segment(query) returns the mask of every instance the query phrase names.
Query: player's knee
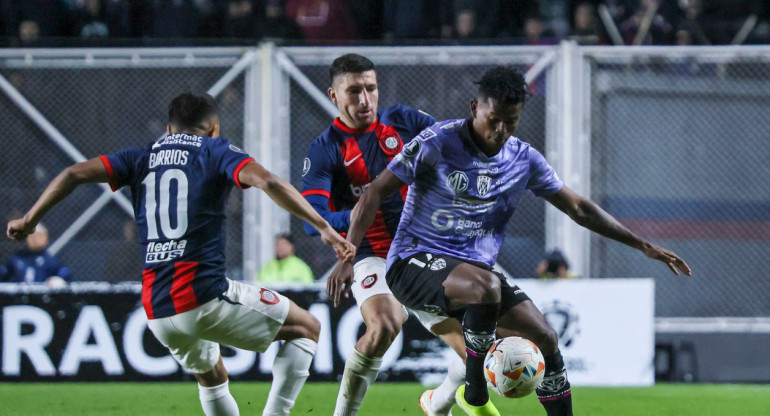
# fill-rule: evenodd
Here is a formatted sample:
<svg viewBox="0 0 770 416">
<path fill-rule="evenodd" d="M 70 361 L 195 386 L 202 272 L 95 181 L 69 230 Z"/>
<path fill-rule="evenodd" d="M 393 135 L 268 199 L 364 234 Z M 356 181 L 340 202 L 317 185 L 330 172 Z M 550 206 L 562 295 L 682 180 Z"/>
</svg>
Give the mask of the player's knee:
<svg viewBox="0 0 770 416">
<path fill-rule="evenodd" d="M 475 303 L 485 304 L 492 303 L 499 303 L 501 300 L 501 286 L 499 278 L 492 273 L 479 273 L 474 280 L 473 291 Z"/>
<path fill-rule="evenodd" d="M 392 343 L 398 335 L 401 330 L 401 316 L 393 316 L 385 315 L 367 325 L 367 333 L 371 338 L 372 342 L 379 347 L 386 350 Z"/>
<path fill-rule="evenodd" d="M 308 319 L 306 319 L 306 323 L 305 328 L 307 332 L 306 338 L 311 339 L 317 343 L 320 335 L 321 325 L 320 321 L 314 316 L 308 313 Z"/>
<path fill-rule="evenodd" d="M 545 356 L 553 354 L 558 350 L 558 335 L 556 331 L 549 326 L 545 326 L 540 332 L 535 342 L 540 348 Z"/>
</svg>

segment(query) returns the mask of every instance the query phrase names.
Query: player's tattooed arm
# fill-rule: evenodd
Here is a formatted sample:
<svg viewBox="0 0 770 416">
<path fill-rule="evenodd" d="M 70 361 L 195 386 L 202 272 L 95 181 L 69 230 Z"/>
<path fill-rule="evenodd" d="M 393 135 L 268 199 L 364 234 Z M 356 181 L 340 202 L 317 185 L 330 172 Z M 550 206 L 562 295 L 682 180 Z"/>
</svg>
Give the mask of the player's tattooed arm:
<svg viewBox="0 0 770 416">
<path fill-rule="evenodd" d="M 603 236 L 613 239 L 641 251 L 648 257 L 666 263 L 674 274 L 679 275 L 679 271 L 691 276 L 691 268 L 677 255 L 671 251 L 650 243 L 636 235 L 611 215 L 605 211 L 595 203 L 577 194 L 565 185 L 561 190 L 545 199 L 580 225 Z"/>
<path fill-rule="evenodd" d="M 34 232 L 36 226 L 47 212 L 70 194 L 79 184 L 97 182 L 108 182 L 109 178 L 107 170 L 100 158 L 94 158 L 87 161 L 78 163 L 65 169 L 49 184 L 29 211 L 21 218 L 10 221 L 7 227 L 7 236 L 12 239 L 21 240 L 30 234 Z"/>
</svg>

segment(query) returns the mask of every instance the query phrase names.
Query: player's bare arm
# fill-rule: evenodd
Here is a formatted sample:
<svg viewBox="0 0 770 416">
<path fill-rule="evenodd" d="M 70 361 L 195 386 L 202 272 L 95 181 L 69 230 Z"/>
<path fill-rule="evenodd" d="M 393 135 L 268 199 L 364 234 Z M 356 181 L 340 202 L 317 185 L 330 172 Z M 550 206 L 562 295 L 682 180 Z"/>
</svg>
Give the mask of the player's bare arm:
<svg viewBox="0 0 770 416">
<path fill-rule="evenodd" d="M 46 188 L 36 202 L 24 216 L 23 218 L 15 219 L 9 222 L 7 228 L 7 237 L 21 241 L 34 231 L 36 226 L 47 212 L 70 194 L 79 184 L 98 182 L 109 182 L 109 177 L 106 169 L 100 158 L 94 158 L 87 161 L 78 163 L 63 170 Z"/>
<path fill-rule="evenodd" d="M 650 243 L 637 236 L 611 215 L 605 211 L 595 203 L 577 194 L 565 185 L 561 190 L 545 199 L 580 225 L 603 236 L 613 239 L 641 251 L 648 257 L 666 263 L 674 274 L 679 275 L 679 271 L 691 276 L 691 269 L 679 256 L 669 250 Z"/>
<path fill-rule="evenodd" d="M 401 189 L 406 184 L 386 168 L 377 177 L 363 194 L 351 212 L 351 223 L 346 237 L 355 247 L 359 246 L 366 231 L 372 224 L 383 199 Z M 353 277 L 352 261 L 339 261 L 327 280 L 327 293 L 335 307 L 339 305 L 340 296 L 344 293 L 348 297 Z"/>
<path fill-rule="evenodd" d="M 355 256 L 355 247 L 349 242 L 343 239 L 315 210 L 299 192 L 299 191 L 286 181 L 271 172 L 256 162 L 249 162 L 239 173 L 239 180 L 242 184 L 256 187 L 262 190 L 275 202 L 282 208 L 297 216 L 310 224 L 318 230 L 324 243 L 332 246 L 341 261 L 351 261 Z"/>
</svg>

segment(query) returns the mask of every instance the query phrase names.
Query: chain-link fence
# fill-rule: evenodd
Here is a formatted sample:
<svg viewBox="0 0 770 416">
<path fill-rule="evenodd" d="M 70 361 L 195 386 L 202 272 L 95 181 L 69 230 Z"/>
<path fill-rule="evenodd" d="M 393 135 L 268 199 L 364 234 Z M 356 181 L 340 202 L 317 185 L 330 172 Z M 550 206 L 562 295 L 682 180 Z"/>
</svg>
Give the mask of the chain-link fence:
<svg viewBox="0 0 770 416">
<path fill-rule="evenodd" d="M 590 245 L 548 236 L 565 227 L 563 223 L 550 223 L 542 200 L 526 195 L 513 217 L 498 262 L 514 276 L 530 277 L 550 243 L 572 244 L 571 253 L 587 252 L 583 277 L 655 277 L 657 317 L 770 316 L 770 284 L 763 273 L 770 268 L 770 187 L 765 185 L 770 149 L 764 127 L 770 94 L 766 80 L 770 69 L 767 48 L 573 48 L 569 54 L 564 47 L 344 48 L 278 48 L 259 52 L 260 59 L 282 56 L 309 82 L 288 81 L 279 58 L 268 71 L 242 74 L 217 83 L 244 56 L 245 49 L 102 51 L 5 51 L 0 56 L 2 130 L 6 136 L 5 152 L 0 152 L 0 216 L 4 221 L 25 211 L 55 175 L 74 160 L 67 143 L 87 158 L 148 142 L 163 133 L 168 100 L 184 90 L 205 91 L 217 84 L 224 137 L 248 148 L 243 137 L 289 141 L 289 178 L 299 188 L 302 163 L 311 141 L 331 124 L 334 109 L 323 103 L 329 82 L 328 67 L 335 57 L 353 50 L 371 58 L 377 66 L 381 108 L 400 103 L 424 110 L 439 119 L 467 117 L 476 79 L 489 67 L 503 63 L 537 75 L 530 84 L 535 95 L 528 101 L 517 136 L 544 152 L 557 167 L 573 153 L 585 152 L 588 169 L 580 174 L 557 170 L 569 184 L 590 178 L 590 197 L 641 235 L 682 255 L 695 270 L 692 278 L 674 277 L 663 266 L 618 243 L 592 235 Z M 85 185 L 47 216 L 46 221 L 57 256 L 72 269 L 75 280 L 137 280 L 140 259 L 124 189 L 123 202 L 105 199 L 103 187 Z M 227 270 L 240 279 L 245 257 L 252 256 L 251 269 L 262 263 L 276 223 L 269 214 L 255 221 L 255 239 L 243 234 L 251 225 L 243 214 L 244 193 L 234 192 L 228 205 Z M 296 238 L 297 254 L 308 262 L 318 278 L 334 264 L 333 254 L 317 238 L 306 236 L 299 221 L 292 218 L 289 228 Z M 564 150 L 554 136 L 569 135 L 569 125 L 581 130 L 590 145 Z M 289 132 L 275 137 L 254 133 L 255 125 L 270 115 Z M 0 243 L 0 262 L 24 246 L 4 239 Z M 571 91 L 585 102 L 586 118 L 573 116 L 581 105 L 564 104 Z M 271 108 L 269 95 L 288 96 L 288 105 Z M 274 156 L 262 149 L 253 155 L 265 164 Z M 247 89 L 265 90 L 258 105 Z M 585 84 L 564 82 L 570 73 Z M 263 239 L 258 248 L 248 247 L 257 237 Z M 572 124 L 555 123 L 568 118 Z M 249 68 L 261 66 L 255 59 Z"/>
<path fill-rule="evenodd" d="M 766 278 L 770 265 L 770 188 L 766 183 L 770 172 L 770 144 L 767 131 L 767 116 L 770 112 L 770 86 L 767 82 L 770 71 L 770 49 L 700 48 L 681 50 L 660 49 L 624 50 L 589 49 L 586 56 L 591 68 L 591 197 L 637 233 L 680 254 L 693 269 L 693 278 L 675 277 L 634 250 L 603 238 L 593 237 L 591 248 L 591 275 L 597 277 L 656 276 L 656 316 L 710 317 L 717 316 L 770 316 L 770 281 Z"/>
<path fill-rule="evenodd" d="M 470 117 L 470 100 L 475 97 L 478 87 L 474 84 L 486 70 L 495 65 L 510 65 L 525 73 L 549 49 L 500 48 L 400 48 L 398 54 L 384 48 L 365 48 L 353 51 L 369 57 L 376 65 L 380 110 L 392 105 L 401 104 L 420 109 L 440 120 Z M 528 194 L 522 200 L 508 229 L 505 244 L 500 254 L 499 264 L 515 276 L 534 276 L 536 266 L 544 253 L 544 202 Z M 329 127 L 333 119 L 299 84 L 291 82 L 291 179 L 294 186 L 301 187 L 302 162 L 313 140 Z M 530 84 L 533 95 L 527 102 L 517 136 L 543 151 L 545 128 L 545 103 L 544 90 L 546 71 L 541 71 Z M 325 94 L 330 85 L 329 68 L 334 58 L 350 51 L 333 49 L 321 52 L 312 51 L 308 57 L 306 48 L 295 49 L 287 48 L 287 54 L 316 88 Z M 319 238 L 307 237 L 299 220 L 292 218 L 291 229 L 296 241 L 298 255 L 306 259 L 316 275 L 320 276 L 334 265 L 334 258 L 323 248 Z"/>
<path fill-rule="evenodd" d="M 6 138 L 0 156 L 0 216 L 5 222 L 24 213 L 47 185 L 59 172 L 76 161 L 78 152 L 88 159 L 129 147 L 139 147 L 165 134 L 168 102 L 183 91 L 207 92 L 240 57 L 242 51 L 231 49 L 181 51 L 177 50 L 89 50 L 29 51 L 25 54 L 14 50 L 0 56 L 0 74 L 7 81 L 0 97 L 0 129 Z M 130 204 L 120 205 L 113 200 L 99 207 L 104 188 L 89 184 L 81 187 L 46 216 L 44 223 L 49 231 L 50 247 L 65 266 L 70 268 L 74 280 L 137 281 L 141 275 L 141 257 Z M 242 147 L 244 89 L 243 74 L 219 91 L 218 99 L 222 122 L 222 135 Z M 242 261 L 241 192 L 233 192 L 228 205 L 227 253 L 228 269 L 238 271 Z M 0 261 L 5 262 L 13 252 L 24 249 L 24 245 L 4 238 L 0 242 Z M 122 189 L 122 196 L 131 199 L 128 190 Z"/>
</svg>

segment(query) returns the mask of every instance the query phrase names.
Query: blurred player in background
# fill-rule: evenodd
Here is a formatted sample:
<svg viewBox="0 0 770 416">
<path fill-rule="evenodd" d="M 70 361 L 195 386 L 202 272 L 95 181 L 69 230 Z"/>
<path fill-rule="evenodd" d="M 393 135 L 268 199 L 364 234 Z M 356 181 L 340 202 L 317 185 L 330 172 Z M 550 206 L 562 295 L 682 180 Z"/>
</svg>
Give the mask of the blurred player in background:
<svg viewBox="0 0 770 416">
<path fill-rule="evenodd" d="M 26 240 L 26 248 L 18 251 L 12 255 L 4 266 L 0 266 L 0 281 L 16 283 L 44 283 L 48 286 L 54 288 L 66 286 L 72 279 L 69 268 L 62 265 L 56 257 L 47 250 L 49 242 L 48 229 L 39 223 L 35 230 Z"/>
<path fill-rule="evenodd" d="M 327 90 L 331 101 L 338 107 L 340 114 L 326 130 L 312 142 L 303 167 L 303 194 L 315 209 L 339 232 L 346 232 L 350 224 L 351 209 L 372 181 L 414 136 L 435 122 L 434 118 L 423 112 L 401 105 L 392 106 L 378 112 L 378 86 L 374 64 L 368 58 L 355 54 L 346 54 L 335 59 L 330 68 L 331 87 Z M 355 258 L 354 274 L 346 280 L 328 280 L 328 286 L 342 286 L 352 291 L 366 325 L 366 333 L 358 340 L 352 354 L 347 359 L 334 414 L 338 416 L 354 416 L 360 407 L 369 385 L 375 381 L 382 362 L 382 357 L 398 334 L 408 315 L 404 307 L 396 299 L 385 282 L 386 259 L 403 207 L 406 190 L 405 185 L 399 194 L 383 199 L 381 205 L 371 207 L 375 222 L 366 231 Z M 421 403 L 426 414 L 439 416 L 448 415 L 454 402 L 454 392 L 464 379 L 464 369 L 459 359 L 449 367 L 451 372 L 436 394 L 433 409 Z M 464 349 L 459 323 L 446 317 L 432 316 L 416 311 L 423 325 L 441 337 L 463 357 Z M 312 235 L 315 231 L 306 224 L 306 231 Z M 338 305 L 338 297 L 333 304 Z"/>
<path fill-rule="evenodd" d="M 397 233 L 389 251 L 387 281 L 397 299 L 412 309 L 461 319 L 466 345 L 466 384 L 456 391 L 457 404 L 469 415 L 500 415 L 489 399 L 483 369 L 484 357 L 496 337 L 523 336 L 535 342 L 542 350 L 546 363 L 544 380 L 537 390 L 537 395 L 549 416 L 572 414 L 571 390 L 556 334 L 530 299 L 512 282 L 492 270 L 503 241 L 505 227 L 525 189 L 545 199 L 586 228 L 639 250 L 649 257 L 666 263 L 675 274 L 680 270 L 690 276 L 690 268 L 676 254 L 639 238 L 594 203 L 576 194 L 563 184 L 542 155 L 528 144 L 512 136 L 517 127 L 527 94 L 527 87 L 522 75 L 508 68 L 496 67 L 486 72 L 480 81 L 477 96 L 470 103 L 472 118 L 443 121 L 425 130 L 403 149 L 372 183 L 353 210 L 347 238 L 359 246 L 383 199 L 410 185 Z M 351 272 L 351 264 L 343 261 L 335 269 L 330 279 L 344 280 Z M 341 288 L 334 288 L 329 297 L 338 298 Z"/>
<path fill-rule="evenodd" d="M 70 166 L 56 177 L 25 216 L 8 223 L 7 236 L 19 240 L 27 237 L 46 213 L 82 183 L 108 182 L 114 192 L 123 186 L 130 187 L 140 242 L 144 253 L 142 301 L 149 320 L 148 326 L 184 369 L 194 374 L 198 381 L 201 405 L 206 415 L 239 415 L 238 406 L 229 391 L 228 376 L 220 354 L 219 343 L 262 353 L 273 340 L 284 340 L 273 365 L 273 383 L 263 415 L 288 415 L 305 380 L 316 349 L 320 325 L 317 319 L 285 297 L 263 287 L 249 285 L 225 278 L 224 238 L 225 202 L 233 185 L 243 188 L 254 186 L 261 189 L 280 206 L 313 225 L 327 244 L 332 245 L 339 258 L 353 258 L 355 252 L 303 198 L 297 190 L 265 169 L 240 149 L 219 136 L 220 126 L 216 103 L 211 96 L 186 93 L 173 98 L 169 107 L 168 135 L 142 148 L 130 148 Z"/>
</svg>

